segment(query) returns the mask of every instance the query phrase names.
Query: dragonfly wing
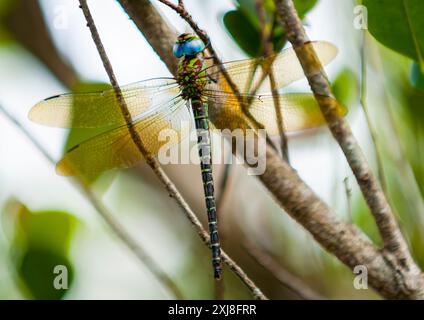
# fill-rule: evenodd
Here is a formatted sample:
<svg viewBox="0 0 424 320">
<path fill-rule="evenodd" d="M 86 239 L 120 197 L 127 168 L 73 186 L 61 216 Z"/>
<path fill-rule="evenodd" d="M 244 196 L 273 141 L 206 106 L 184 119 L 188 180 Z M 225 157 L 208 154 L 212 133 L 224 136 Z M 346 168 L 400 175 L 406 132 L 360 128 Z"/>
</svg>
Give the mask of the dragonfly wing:
<svg viewBox="0 0 424 320">
<path fill-rule="evenodd" d="M 284 130 L 288 132 L 298 131 L 318 127 L 326 124 L 326 121 L 323 116 L 319 106 L 313 94 L 303 93 L 292 93 L 278 96 L 278 104 L 282 114 Z M 249 110 L 258 122 L 264 125 L 269 135 L 278 135 L 279 132 L 276 119 L 274 99 L 271 95 L 266 97 L 258 97 L 253 100 Z M 338 112 L 340 116 L 344 116 L 347 112 L 347 110 L 344 106 L 337 104 L 339 108 Z"/>
<path fill-rule="evenodd" d="M 230 62 L 222 64 L 230 76 L 232 81 L 237 87 L 241 94 L 248 94 L 255 87 L 257 93 L 271 92 L 271 88 L 268 78 L 264 77 L 267 74 L 261 66 L 271 66 L 276 84 L 276 89 L 283 88 L 294 82 L 303 78 L 304 74 L 303 68 L 297 58 L 294 48 L 287 48 L 278 54 L 265 57 Z M 229 93 L 233 92 L 228 82 L 221 73 L 218 64 L 207 68 L 206 71 L 210 80 L 207 88 L 212 91 Z M 334 45 L 328 42 L 318 41 L 319 42 L 311 42 L 322 64 L 325 65 L 332 61 L 336 56 L 338 51 Z"/>
<path fill-rule="evenodd" d="M 80 175 L 88 178 L 97 176 L 100 173 L 109 169 L 118 168 L 127 168 L 133 166 L 144 159 L 138 147 L 132 139 L 129 129 L 125 124 L 114 129 L 102 133 L 71 148 L 57 165 L 56 169 L 58 174 L 67 176 L 76 175 Z M 152 155 L 157 155 L 162 147 L 166 145 L 171 146 L 179 143 L 191 130 L 191 122 L 189 119 L 188 109 L 184 107 L 185 101 L 180 99 L 170 104 L 158 111 L 135 120 L 132 126 L 135 131 L 139 136 L 145 149 Z"/>
<path fill-rule="evenodd" d="M 64 94 L 48 98 L 40 102 L 33 107 L 29 114 L 29 118 L 33 121 L 44 125 L 65 128 L 87 128 L 102 127 L 125 124 L 114 90 L 112 88 L 103 91 L 87 93 Z M 122 95 L 125 101 L 130 114 L 134 117 L 150 109 L 165 103 L 176 97 L 179 93 L 178 86 L 174 80 L 170 78 L 157 78 L 128 85 L 121 87 Z"/>
<path fill-rule="evenodd" d="M 284 130 L 288 132 L 308 129 L 320 126 L 326 123 L 314 96 L 308 93 L 291 93 L 293 94 L 278 95 L 277 98 L 283 121 Z M 221 129 L 230 128 L 239 128 L 243 130 L 248 129 L 239 100 L 233 95 L 218 95 L 212 96 L 208 97 L 211 102 L 216 104 L 216 108 L 211 108 L 210 117 L 215 126 Z M 243 96 L 244 101 L 250 101 L 249 108 L 250 113 L 258 122 L 264 126 L 270 136 L 279 134 L 276 113 L 274 97 L 271 95 L 263 95 L 261 96 Z M 346 108 L 338 103 L 340 116 L 344 116 L 347 112 Z"/>
</svg>

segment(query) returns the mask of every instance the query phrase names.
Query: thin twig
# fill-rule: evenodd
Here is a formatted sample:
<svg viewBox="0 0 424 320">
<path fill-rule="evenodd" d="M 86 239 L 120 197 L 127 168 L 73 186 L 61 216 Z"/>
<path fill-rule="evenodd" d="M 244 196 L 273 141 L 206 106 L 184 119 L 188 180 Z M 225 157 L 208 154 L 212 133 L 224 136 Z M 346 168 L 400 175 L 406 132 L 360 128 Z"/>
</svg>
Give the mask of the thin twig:
<svg viewBox="0 0 424 320">
<path fill-rule="evenodd" d="M 283 268 L 280 263 L 275 260 L 270 254 L 263 249 L 249 242 L 244 245 L 247 253 L 256 261 L 279 281 L 283 286 L 287 288 L 295 294 L 302 299 L 307 300 L 321 300 L 325 299 L 322 295 L 316 292 L 302 280 L 288 271 Z"/>
<path fill-rule="evenodd" d="M 320 62 L 306 34 L 302 24 L 298 16 L 292 0 L 275 0 L 277 11 L 287 34 L 287 38 L 293 46 L 304 70 L 312 90 L 327 122 L 330 130 L 342 149 L 359 185 L 367 203 L 375 219 L 384 243 L 384 246 L 388 253 L 394 255 L 400 268 L 407 272 L 417 273 L 419 269 L 412 258 L 404 238 L 398 226 L 394 215 L 385 196 L 373 174 L 364 155 L 344 118 L 339 115 L 338 108 L 338 103 L 334 100 L 330 85 Z"/>
<path fill-rule="evenodd" d="M 353 220 L 352 203 L 352 190 L 349 184 L 349 178 L 350 177 L 346 176 L 343 181 L 344 185 L 345 192 L 346 198 L 347 208 L 349 220 L 351 223 Z"/>
<path fill-rule="evenodd" d="M 215 281 L 214 292 L 214 299 L 217 300 L 224 300 L 225 294 L 225 282 L 223 281 Z"/>
<path fill-rule="evenodd" d="M 126 121 L 128 129 L 135 144 L 147 162 L 159 179 L 163 184 L 168 192 L 177 202 L 180 207 L 189 219 L 204 242 L 208 246 L 210 245 L 208 233 L 204 229 L 200 222 L 192 211 L 190 207 L 169 178 L 160 166 L 156 159 L 145 149 L 140 137 L 132 125 L 132 120 L 121 91 L 117 82 L 110 62 L 107 56 L 87 4 L 85 0 L 79 0 L 93 39 L 115 92 L 117 98 L 123 115 Z M 260 290 L 248 277 L 244 272 L 226 253 L 222 251 L 222 256 L 223 260 L 247 286 L 251 290 L 254 297 L 258 299 L 267 299 Z"/>
<path fill-rule="evenodd" d="M 221 257 L 223 261 L 242 281 L 249 288 L 253 295 L 255 299 L 264 300 L 268 299 L 254 283 L 238 265 L 227 255 L 225 251 L 221 250 Z M 186 215 L 189 220 L 204 243 L 208 246 L 210 245 L 210 239 L 209 234 L 203 227 L 201 223 L 195 214 L 190 210 L 186 212 Z"/>
<path fill-rule="evenodd" d="M 113 232 L 129 249 L 148 269 L 160 282 L 174 294 L 177 299 L 183 299 L 183 295 L 175 283 L 149 255 L 145 251 L 137 242 L 114 217 L 112 213 L 109 212 L 102 202 L 85 182 L 77 177 L 74 177 L 71 181 L 75 185 L 82 195 L 86 197 L 102 218 Z M 43 155 L 54 167 L 55 165 L 55 161 L 46 150 L 22 124 L 12 115 L 0 105 L 0 110 L 10 122 L 14 124 L 25 136 Z"/>
<path fill-rule="evenodd" d="M 282 155 L 284 160 L 290 163 L 289 159 L 288 144 L 288 139 L 284 129 L 284 120 L 281 107 L 281 103 L 279 99 L 279 93 L 276 84 L 275 76 L 272 67 L 272 63 L 268 66 L 263 66 L 264 71 L 267 71 L 268 76 L 270 81 L 272 97 L 273 97 L 276 119 L 277 126 L 280 138 L 280 146 Z M 264 0 L 256 0 L 255 4 L 261 28 L 261 36 L 263 51 L 263 56 L 269 56 L 273 54 L 273 50 L 270 36 L 270 32 L 268 30 L 266 20 L 266 13 L 264 5 Z"/>
<path fill-rule="evenodd" d="M 388 191 L 387 184 L 385 176 L 384 167 L 380 149 L 378 143 L 378 138 L 377 133 L 372 123 L 370 114 L 368 109 L 367 98 L 367 65 L 365 52 L 365 48 L 366 30 L 362 31 L 361 52 L 361 78 L 360 99 L 360 103 L 363 110 L 373 145 L 376 157 L 377 165 L 378 178 L 384 192 L 387 197 L 388 195 Z"/>
</svg>

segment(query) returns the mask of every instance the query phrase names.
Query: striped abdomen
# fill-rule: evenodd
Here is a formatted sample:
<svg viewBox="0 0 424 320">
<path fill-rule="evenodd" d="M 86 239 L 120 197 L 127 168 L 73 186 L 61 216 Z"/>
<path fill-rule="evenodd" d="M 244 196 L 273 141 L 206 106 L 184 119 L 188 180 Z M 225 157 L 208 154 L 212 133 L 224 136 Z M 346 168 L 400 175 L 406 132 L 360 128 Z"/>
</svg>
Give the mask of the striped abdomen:
<svg viewBox="0 0 424 320">
<path fill-rule="evenodd" d="M 218 232 L 215 200 L 214 193 L 214 186 L 212 172 L 211 146 L 208 117 L 208 107 L 206 103 L 200 98 L 192 98 L 191 100 L 197 133 L 200 163 L 207 211 L 210 236 L 210 242 L 212 254 L 212 261 L 214 272 L 214 278 L 219 279 L 221 275 L 221 261 L 220 244 Z"/>
</svg>

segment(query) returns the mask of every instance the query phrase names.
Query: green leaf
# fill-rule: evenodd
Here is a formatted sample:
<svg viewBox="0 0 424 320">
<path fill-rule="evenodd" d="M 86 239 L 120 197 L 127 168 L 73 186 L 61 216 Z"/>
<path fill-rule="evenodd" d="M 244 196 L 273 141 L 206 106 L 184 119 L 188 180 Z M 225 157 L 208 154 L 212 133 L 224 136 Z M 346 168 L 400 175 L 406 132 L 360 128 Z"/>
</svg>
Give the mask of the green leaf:
<svg viewBox="0 0 424 320">
<path fill-rule="evenodd" d="M 23 294 L 30 298 L 41 299 L 61 299 L 67 290 L 59 289 L 54 287 L 54 279 L 59 276 L 63 276 L 63 270 L 55 270 L 55 266 L 62 266 L 66 267 L 67 277 L 67 288 L 71 286 L 74 273 L 72 265 L 68 257 L 69 253 L 69 249 L 77 222 L 75 217 L 65 212 L 56 210 L 42 211 L 31 211 L 21 202 L 15 199 L 11 199 L 7 203 L 3 210 L 3 219 L 6 223 L 2 226 L 6 229 L 14 229 L 12 230 L 5 230 L 7 234 L 11 235 L 11 258 L 16 270 L 17 281 L 21 288 Z"/>
<path fill-rule="evenodd" d="M 234 40 L 243 51 L 248 55 L 252 57 L 258 57 L 263 55 L 261 32 L 262 27 L 257 15 L 255 0 L 238 0 L 236 3 L 237 9 L 226 13 L 223 18 L 224 25 Z M 276 13 L 275 5 L 273 0 L 265 0 L 264 5 L 266 16 L 266 24 L 271 33 L 271 40 L 274 52 L 278 52 L 286 45 L 286 39 L 284 29 L 279 23 L 275 23 Z M 299 12 L 299 15 L 303 18 L 306 13 L 317 3 L 317 0 L 296 0 L 295 5 Z"/>
<path fill-rule="evenodd" d="M 272 30 L 273 32 L 272 36 L 271 41 L 273 45 L 273 51 L 276 52 L 280 52 L 284 47 L 287 41 L 285 32 L 282 26 L 276 25 L 274 29 Z"/>
<path fill-rule="evenodd" d="M 368 25 L 370 33 L 380 42 L 384 45 L 414 60 L 419 62 L 420 67 L 424 74 L 424 0 L 364 0 L 364 4 L 368 10 Z"/>
<path fill-rule="evenodd" d="M 420 90 L 420 91 L 424 92 L 424 75 L 420 68 L 418 64 L 414 61 L 411 68 L 411 82 L 415 89 Z"/>
<path fill-rule="evenodd" d="M 332 82 L 332 86 L 333 92 L 337 100 L 343 105 L 349 108 L 351 106 L 357 103 L 359 98 L 359 85 L 358 80 L 355 73 L 350 69 L 346 68 L 341 71 L 336 77 L 334 81 Z"/>
<path fill-rule="evenodd" d="M 19 225 L 23 233 L 20 235 L 24 240 L 28 247 L 47 248 L 51 251 L 62 253 L 67 253 L 69 249 L 70 244 L 77 220 L 74 216 L 62 211 L 40 211 L 32 213 L 28 211 L 21 211 L 19 218 Z"/>
<path fill-rule="evenodd" d="M 223 20 L 225 26 L 233 38 L 241 49 L 248 55 L 252 57 L 256 57 L 260 56 L 262 52 L 261 37 L 259 29 L 254 25 L 249 18 L 247 18 L 244 12 L 240 10 L 233 10 L 235 11 L 230 11 L 225 14 Z"/>
<path fill-rule="evenodd" d="M 318 0 L 294 0 L 295 7 L 297 11 L 300 18 L 303 19 L 307 12 L 309 11 L 317 4 Z M 256 8 L 255 3 L 256 0 L 239 0 L 235 2 L 237 7 L 255 17 L 257 16 Z M 275 4 L 274 0 L 264 0 L 264 7 L 267 13 L 272 16 L 276 12 Z"/>
<path fill-rule="evenodd" d="M 249 19 L 252 24 L 257 28 L 259 29 L 260 25 L 259 21 L 257 17 L 257 13 L 255 4 L 255 0 L 239 0 L 238 2 L 239 4 L 237 8 L 237 9 L 243 13 L 245 17 Z"/>
<path fill-rule="evenodd" d="M 66 293 L 68 288 L 72 286 L 74 275 L 73 266 L 66 256 L 49 250 L 32 248 L 24 253 L 18 264 L 17 270 L 21 281 L 20 285 L 25 293 L 29 298 L 46 300 L 61 299 Z M 66 277 L 66 288 L 54 287 L 55 278 L 62 275 L 62 274 L 55 269 L 58 265 L 61 268 L 65 267 Z"/>
<path fill-rule="evenodd" d="M 15 199 L 10 199 L 4 207 L 3 212 L 9 222 L 13 220 L 13 223 L 6 224 L 8 227 L 14 229 L 13 232 L 5 231 L 9 234 L 13 234 L 11 240 L 16 248 L 20 250 L 31 247 L 36 248 L 43 248 L 60 253 L 67 253 L 77 224 L 77 220 L 74 216 L 62 211 L 56 210 L 36 211 L 32 212 L 21 202 Z"/>
<path fill-rule="evenodd" d="M 4 23 L 3 22 L 4 17 L 17 8 L 22 0 L 1 0 L 0 3 L 0 23 Z"/>
<path fill-rule="evenodd" d="M 0 44 L 1 46 L 5 46 L 10 45 L 15 43 L 15 39 L 14 38 L 10 33 L 5 23 L 9 16 L 11 14 L 19 8 L 20 1 L 23 1 L 21 0 L 0 0 Z"/>
<path fill-rule="evenodd" d="M 294 3 L 297 11 L 300 18 L 303 19 L 308 12 L 317 4 L 318 0 L 295 0 Z"/>
<path fill-rule="evenodd" d="M 418 128 L 417 132 L 420 132 L 422 130 L 424 121 L 424 109 L 423 105 L 424 97 L 424 91 L 416 90 L 412 89 L 406 92 L 407 96 L 407 102 L 409 102 L 404 105 L 409 114 L 412 125 Z"/>
</svg>

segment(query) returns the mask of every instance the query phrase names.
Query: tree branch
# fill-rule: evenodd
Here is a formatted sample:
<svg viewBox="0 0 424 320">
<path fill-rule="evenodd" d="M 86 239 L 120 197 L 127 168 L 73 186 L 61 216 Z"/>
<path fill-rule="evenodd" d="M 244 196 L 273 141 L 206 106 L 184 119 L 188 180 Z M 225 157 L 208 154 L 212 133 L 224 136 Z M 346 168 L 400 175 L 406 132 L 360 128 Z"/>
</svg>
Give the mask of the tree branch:
<svg viewBox="0 0 424 320">
<path fill-rule="evenodd" d="M 347 121 L 337 113 L 338 106 L 334 99 L 329 98 L 333 96 L 331 87 L 320 62 L 305 32 L 297 13 L 292 0 L 275 0 L 278 13 L 287 34 L 287 38 L 292 44 L 308 79 L 311 88 L 316 97 L 318 103 L 332 133 L 342 149 L 359 185 L 367 203 L 375 219 L 384 243 L 384 248 L 396 258 L 398 266 L 406 272 L 418 273 L 419 271 L 411 256 L 408 247 L 398 226 L 395 217 L 381 188 L 374 176 L 361 149 L 353 135 Z"/>
<path fill-rule="evenodd" d="M 76 71 L 67 63 L 62 59 L 51 38 L 47 27 L 44 21 L 38 1 L 17 1 L 12 10 L 3 18 L 5 26 L 8 30 L 15 38 L 21 44 L 49 68 L 49 69 L 60 82 L 71 89 L 77 82 L 78 78 Z"/>
<path fill-rule="evenodd" d="M 129 131 L 134 142 L 150 167 L 161 181 L 172 198 L 176 200 L 178 204 L 190 221 L 203 241 L 208 246 L 210 246 L 208 233 L 204 229 L 200 222 L 187 203 L 169 178 L 160 166 L 156 159 L 146 150 L 139 135 L 133 127 L 131 116 L 124 100 L 119 86 L 117 82 L 110 62 L 108 58 L 95 25 L 89 9 L 85 0 L 79 0 L 82 9 L 87 21 L 87 25 L 91 31 L 92 37 L 114 90 Z M 267 299 L 261 291 L 236 263 L 222 250 L 222 259 L 229 267 L 246 285 L 252 292 L 253 296 L 257 299 Z"/>
<path fill-rule="evenodd" d="M 177 71 L 178 65 L 178 60 L 168 53 L 169 48 L 173 46 L 178 35 L 176 31 L 167 23 L 161 23 L 156 26 L 156 21 L 160 21 L 164 19 L 160 14 L 148 0 L 118 0 L 119 3 L 148 41 L 152 38 L 155 43 L 152 47 L 168 68 L 173 75 Z"/>
<path fill-rule="evenodd" d="M 268 146 L 266 153 L 267 166 L 264 174 L 259 178 L 286 212 L 308 230 L 320 244 L 353 270 L 358 265 L 363 265 L 367 267 L 369 283 L 383 296 L 389 298 L 424 298 L 424 280 L 418 272 L 413 272 L 399 279 L 398 271 L 391 262 L 390 257 L 379 251 L 356 227 L 337 218 L 324 202 L 301 180 L 297 173 Z M 156 51 L 161 47 L 162 54 L 172 57 L 172 47 L 175 40 L 169 42 L 169 35 L 159 33 L 167 23 L 159 14 L 145 26 L 154 36 L 146 39 Z M 143 18 L 143 6 L 150 1 L 130 0 L 124 1 L 138 6 L 138 11 L 127 12 L 134 20 Z M 198 27 L 190 17 L 184 16 L 189 25 L 197 27 L 196 33 L 200 32 Z M 215 108 L 211 104 L 210 111 L 215 113 L 226 112 L 224 108 Z M 146 10 L 156 10 L 150 4 Z M 230 122 L 228 129 L 234 130 Z M 167 38 L 166 42 L 158 40 L 163 38 Z M 164 48 L 165 43 L 168 43 L 168 49 Z M 203 39 L 210 39 L 203 34 Z M 165 57 L 161 56 L 162 61 L 166 61 Z M 117 0 L 122 4 L 123 0 Z M 132 16 L 137 13 L 138 17 Z M 145 35 L 147 30 L 142 31 Z"/>
</svg>

